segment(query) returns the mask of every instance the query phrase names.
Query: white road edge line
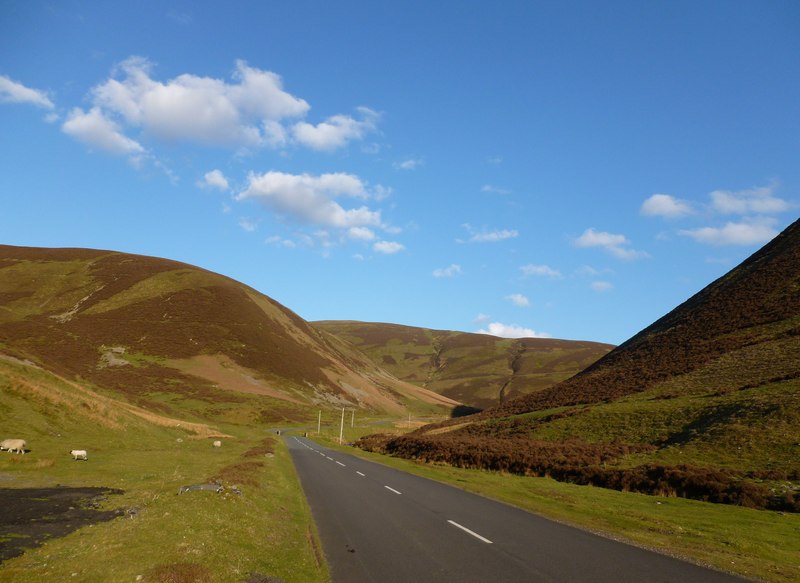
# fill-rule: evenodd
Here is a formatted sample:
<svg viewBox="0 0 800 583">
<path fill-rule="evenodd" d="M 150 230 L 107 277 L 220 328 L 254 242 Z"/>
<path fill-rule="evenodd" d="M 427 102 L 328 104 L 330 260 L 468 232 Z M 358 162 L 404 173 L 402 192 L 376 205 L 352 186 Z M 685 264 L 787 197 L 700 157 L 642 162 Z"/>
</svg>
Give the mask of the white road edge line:
<svg viewBox="0 0 800 583">
<path fill-rule="evenodd" d="M 359 471 L 357 471 L 355 472 L 361 476 L 365 476 L 365 474 Z"/>
<path fill-rule="evenodd" d="M 337 464 L 343 467 L 345 467 L 347 466 L 343 463 L 339 461 L 336 461 Z"/>
<path fill-rule="evenodd" d="M 402 494 L 401 492 L 394 489 L 387 485 L 384 486 L 384 487 L 389 490 L 399 495 Z"/>
<path fill-rule="evenodd" d="M 478 539 L 488 544 L 493 544 L 492 541 L 461 525 L 451 520 L 446 521 L 456 527 L 464 531 Z"/>
</svg>

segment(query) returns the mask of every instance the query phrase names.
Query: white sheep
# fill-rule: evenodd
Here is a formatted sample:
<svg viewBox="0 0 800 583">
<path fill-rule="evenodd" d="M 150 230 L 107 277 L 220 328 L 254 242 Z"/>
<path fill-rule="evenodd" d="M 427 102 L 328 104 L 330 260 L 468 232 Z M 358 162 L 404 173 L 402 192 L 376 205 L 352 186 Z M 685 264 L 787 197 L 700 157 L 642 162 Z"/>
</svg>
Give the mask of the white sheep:
<svg viewBox="0 0 800 583">
<path fill-rule="evenodd" d="M 214 446 L 212 447 L 221 447 L 222 444 L 220 440 L 215 440 L 212 445 Z"/>
<path fill-rule="evenodd" d="M 10 453 L 14 452 L 20 454 L 24 454 L 26 449 L 27 445 L 26 441 L 22 439 L 6 439 L 0 443 L 0 450 L 6 450 Z"/>
<path fill-rule="evenodd" d="M 76 461 L 80 459 L 86 461 L 88 461 L 88 454 L 86 450 L 71 450 L 70 453 Z"/>
</svg>

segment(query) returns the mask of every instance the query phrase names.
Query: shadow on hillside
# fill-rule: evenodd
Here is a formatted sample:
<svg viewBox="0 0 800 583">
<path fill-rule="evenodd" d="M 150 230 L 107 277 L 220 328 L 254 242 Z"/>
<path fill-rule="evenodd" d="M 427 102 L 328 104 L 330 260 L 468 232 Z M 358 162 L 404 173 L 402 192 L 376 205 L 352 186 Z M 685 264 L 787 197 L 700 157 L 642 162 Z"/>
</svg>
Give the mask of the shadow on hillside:
<svg viewBox="0 0 800 583">
<path fill-rule="evenodd" d="M 452 409 L 451 414 L 451 418 L 455 418 L 462 417 L 478 413 L 482 411 L 482 409 L 465 405 L 458 405 Z"/>
</svg>

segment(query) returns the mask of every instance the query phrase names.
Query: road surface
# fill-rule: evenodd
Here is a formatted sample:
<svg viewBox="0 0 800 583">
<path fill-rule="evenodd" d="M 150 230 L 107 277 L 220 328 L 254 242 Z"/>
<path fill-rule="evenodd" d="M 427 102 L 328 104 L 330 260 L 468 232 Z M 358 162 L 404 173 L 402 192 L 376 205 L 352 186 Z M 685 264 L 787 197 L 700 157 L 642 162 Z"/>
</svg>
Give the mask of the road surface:
<svg viewBox="0 0 800 583">
<path fill-rule="evenodd" d="M 611 583 L 722 582 L 743 581 L 734 577 L 553 522 L 516 508 L 433 481 L 325 448 L 306 438 L 287 436 L 286 440 L 314 517 L 335 583 L 514 582 L 582 582 Z"/>
</svg>

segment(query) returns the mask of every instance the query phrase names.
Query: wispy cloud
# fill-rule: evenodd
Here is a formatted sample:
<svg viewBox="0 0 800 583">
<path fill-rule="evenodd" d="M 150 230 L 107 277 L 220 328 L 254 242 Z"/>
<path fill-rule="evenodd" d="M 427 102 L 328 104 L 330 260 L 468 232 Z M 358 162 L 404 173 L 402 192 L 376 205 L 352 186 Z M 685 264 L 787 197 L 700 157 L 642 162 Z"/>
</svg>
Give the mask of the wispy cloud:
<svg viewBox="0 0 800 583">
<path fill-rule="evenodd" d="M 488 184 L 484 184 L 481 189 L 482 192 L 498 194 L 503 195 L 507 195 L 511 193 L 511 190 L 506 189 L 495 186 Z"/>
<path fill-rule="evenodd" d="M 775 196 L 775 192 L 778 186 L 777 181 L 770 184 L 771 185 L 736 191 L 717 190 L 710 193 L 711 205 L 715 211 L 722 214 L 756 215 L 768 215 L 781 213 L 789 210 L 790 205 L 787 201 Z"/>
<path fill-rule="evenodd" d="M 574 241 L 575 246 L 583 248 L 597 247 L 603 249 L 617 258 L 625 260 L 632 260 L 649 257 L 647 252 L 635 250 L 630 247 L 630 241 L 623 234 L 614 234 L 589 228 L 580 237 Z"/>
<path fill-rule="evenodd" d="M 383 241 L 378 241 L 373 246 L 373 250 L 379 253 L 384 254 L 395 254 L 400 252 L 404 250 L 405 246 L 397 242 Z"/>
<path fill-rule="evenodd" d="M 407 159 L 402 161 L 393 163 L 393 168 L 400 170 L 413 170 L 423 165 L 424 161 L 421 159 Z"/>
<path fill-rule="evenodd" d="M 462 269 L 460 265 L 456 264 L 452 264 L 448 267 L 444 268 L 439 268 L 435 269 L 432 273 L 433 277 L 440 278 L 448 278 L 453 277 L 462 273 Z"/>
<path fill-rule="evenodd" d="M 610 282 L 606 281 L 595 281 L 590 284 L 591 289 L 597 292 L 603 292 L 610 291 L 614 286 Z"/>
<path fill-rule="evenodd" d="M 44 91 L 33 89 L 11 79 L 4 75 L 0 75 L 0 102 L 29 104 L 45 109 L 51 110 L 56 107 Z"/>
<path fill-rule="evenodd" d="M 499 322 L 491 322 L 486 328 L 476 331 L 480 334 L 487 334 L 504 338 L 550 338 L 551 334 L 544 332 L 537 332 L 531 328 L 527 328 L 514 324 L 506 324 Z"/>
<path fill-rule="evenodd" d="M 554 269 L 547 265 L 542 265 L 528 264 L 520 267 L 523 276 L 537 276 L 546 277 L 554 279 L 560 279 L 562 276 L 561 271 Z"/>
<path fill-rule="evenodd" d="M 139 156 L 146 152 L 145 148 L 136 141 L 124 135 L 119 125 L 111 119 L 105 116 L 100 109 L 95 107 L 87 112 L 75 107 L 68 115 L 62 126 L 62 130 L 85 144 L 116 155 Z"/>
<path fill-rule="evenodd" d="M 521 307 L 530 307 L 530 302 L 528 298 L 522 294 L 518 293 L 514 293 L 509 295 L 505 298 L 516 306 Z"/>
<path fill-rule="evenodd" d="M 775 228 L 776 220 L 771 218 L 762 218 L 748 222 L 729 222 L 721 227 L 706 227 L 679 231 L 680 235 L 687 236 L 699 242 L 716 246 L 739 245 L 744 246 L 767 243 L 779 233 Z"/>
<path fill-rule="evenodd" d="M 479 231 L 475 230 L 470 224 L 464 224 L 463 227 L 470 233 L 469 242 L 484 243 L 488 243 L 497 242 L 518 237 L 518 231 L 513 229 L 487 230 L 484 229 Z M 458 242 L 463 242 L 462 240 L 458 240 Z"/>
</svg>

